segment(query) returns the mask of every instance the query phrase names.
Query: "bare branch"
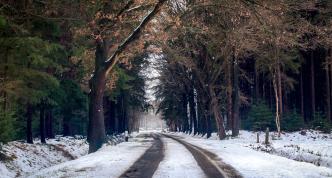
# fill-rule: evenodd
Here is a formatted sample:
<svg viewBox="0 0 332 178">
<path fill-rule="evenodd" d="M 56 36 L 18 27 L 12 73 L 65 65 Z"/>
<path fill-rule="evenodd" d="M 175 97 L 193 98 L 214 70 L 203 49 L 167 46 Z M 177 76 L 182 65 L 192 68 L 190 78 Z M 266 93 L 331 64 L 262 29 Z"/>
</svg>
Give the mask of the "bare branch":
<svg viewBox="0 0 332 178">
<path fill-rule="evenodd" d="M 138 37 L 141 31 L 152 19 L 159 11 L 161 7 L 167 0 L 159 0 L 152 11 L 147 14 L 141 22 L 131 34 L 119 45 L 113 54 L 109 57 L 105 63 L 106 74 L 113 68 L 118 61 L 119 59 L 116 57 L 120 54 L 125 50 L 128 45 Z"/>
</svg>

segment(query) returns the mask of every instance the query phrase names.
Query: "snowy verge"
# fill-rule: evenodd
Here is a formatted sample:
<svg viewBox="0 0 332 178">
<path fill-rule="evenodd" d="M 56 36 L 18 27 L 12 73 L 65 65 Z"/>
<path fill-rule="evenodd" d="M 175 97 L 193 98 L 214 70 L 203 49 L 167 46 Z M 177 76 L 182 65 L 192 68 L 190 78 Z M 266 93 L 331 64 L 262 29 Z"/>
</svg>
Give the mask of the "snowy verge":
<svg viewBox="0 0 332 178">
<path fill-rule="evenodd" d="M 36 178 L 34 177 L 43 178 L 50 177 L 54 178 L 67 177 L 75 178 L 82 177 L 94 177 L 103 178 L 118 177 L 130 167 L 152 144 L 152 138 L 143 138 L 137 137 L 132 139 L 128 142 L 124 142 L 120 143 L 115 146 L 105 146 L 96 152 L 79 158 L 75 160 L 65 162 L 46 169 L 42 170 L 37 173 L 30 176 L 30 178 Z"/>
<path fill-rule="evenodd" d="M 298 161 L 310 163 L 314 164 L 318 166 L 322 166 L 332 168 L 332 134 L 324 134 L 318 131 L 310 130 L 302 130 L 304 131 L 289 133 L 283 133 L 280 139 L 274 140 L 270 140 L 271 144 L 267 146 L 262 143 L 252 143 L 247 146 L 256 150 L 268 152 L 268 153 L 284 157 Z M 253 137 L 252 133 L 247 133 L 248 137 Z"/>
<path fill-rule="evenodd" d="M 207 139 L 201 136 L 192 136 L 181 133 L 170 133 L 175 135 L 180 136 L 186 141 L 192 144 L 208 150 L 216 154 L 226 163 L 232 166 L 242 174 L 246 178 L 263 178 L 267 177 L 280 178 L 311 178 L 332 177 L 332 169 L 330 168 L 320 166 L 320 167 L 310 163 L 296 161 L 294 160 L 264 152 L 255 150 L 250 147 L 250 143 L 252 146 L 256 141 L 256 134 L 252 132 L 241 131 L 239 137 L 222 141 L 218 140 L 216 135 L 214 134 L 212 138 Z M 272 145 L 277 145 L 284 141 L 284 144 L 289 144 L 290 140 L 285 138 L 284 140 L 272 141 Z M 310 147 L 311 142 L 306 142 L 298 137 L 293 137 L 298 139 L 299 144 L 302 141 L 304 146 Z M 322 146 L 330 143 L 323 141 Z M 317 141 L 321 141 L 321 139 L 317 139 Z M 329 152 L 331 151 L 327 150 L 325 151 Z"/>
<path fill-rule="evenodd" d="M 83 155 L 87 154 L 88 149 L 88 145 L 85 139 L 81 138 L 67 137 L 58 137 L 55 139 L 48 139 L 46 144 L 41 144 L 39 140 L 34 140 L 35 144 L 28 144 L 24 142 L 16 141 L 10 142 L 4 145 L 3 146 L 0 152 L 2 158 L 0 161 L 0 169 L 3 177 L 25 177 L 30 174 L 39 170 L 45 168 L 67 161 L 78 158 Z"/>
</svg>

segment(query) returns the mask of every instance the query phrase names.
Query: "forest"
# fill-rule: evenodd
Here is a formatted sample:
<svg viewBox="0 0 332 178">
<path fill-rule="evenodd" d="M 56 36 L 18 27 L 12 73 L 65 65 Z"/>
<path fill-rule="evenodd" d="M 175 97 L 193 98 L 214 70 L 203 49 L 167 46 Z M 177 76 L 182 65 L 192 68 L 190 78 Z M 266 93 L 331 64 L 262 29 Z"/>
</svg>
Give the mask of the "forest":
<svg viewBox="0 0 332 178">
<path fill-rule="evenodd" d="M 139 113 L 154 109 L 166 122 L 169 130 L 211 136 L 212 132 L 217 132 L 219 139 L 225 139 L 229 129 L 232 137 L 239 136 L 239 130 L 263 131 L 267 128 L 278 133 L 306 129 L 315 129 L 327 133 L 331 133 L 332 65 L 332 1 L 328 0 L 181 0 L 57 0 L 0 0 L 0 142 L 5 143 L 15 140 L 24 140 L 32 145 L 35 138 L 40 138 L 42 143 L 47 143 L 47 139 L 60 135 L 67 136 L 81 135 L 86 136 L 89 143 L 89 152 L 96 152 L 107 139 L 108 135 L 137 131 L 139 126 Z M 140 71 L 151 65 L 147 58 L 156 56 L 156 68 L 159 72 L 159 77 L 152 78 Z M 146 82 L 153 80 L 158 82 L 153 88 L 157 105 L 151 104 L 146 95 Z"/>
<path fill-rule="evenodd" d="M 332 173 L 332 105 L 332 0 L 0 0 L 0 175 L 7 177 L 128 177 L 156 178 L 182 176 L 193 178 L 210 177 L 331 177 Z"/>
</svg>

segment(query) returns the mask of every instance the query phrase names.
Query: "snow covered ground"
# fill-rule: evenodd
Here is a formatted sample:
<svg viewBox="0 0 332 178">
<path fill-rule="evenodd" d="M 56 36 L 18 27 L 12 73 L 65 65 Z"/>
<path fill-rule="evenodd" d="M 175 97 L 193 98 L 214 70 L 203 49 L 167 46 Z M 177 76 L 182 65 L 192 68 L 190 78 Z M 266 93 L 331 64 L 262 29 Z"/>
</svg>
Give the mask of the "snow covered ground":
<svg viewBox="0 0 332 178">
<path fill-rule="evenodd" d="M 51 139 L 47 140 L 47 144 L 41 144 L 39 140 L 35 140 L 35 144 L 28 144 L 24 142 L 16 141 L 10 142 L 4 145 L 1 151 L 1 155 L 4 157 L 0 161 L 0 167 L 1 177 L 25 177 L 30 174 L 39 170 L 45 168 L 67 161 L 75 159 L 83 155 L 87 154 L 88 149 L 88 145 L 85 140 L 81 138 L 65 137 L 60 137 L 56 139 Z"/>
<path fill-rule="evenodd" d="M 272 178 L 309 178 L 332 177 L 332 170 L 330 164 L 332 149 L 332 135 L 322 134 L 315 131 L 307 131 L 307 135 L 302 135 L 298 132 L 290 133 L 282 135 L 282 140 L 272 140 L 272 146 L 265 149 L 261 149 L 264 145 L 260 143 L 256 143 L 256 133 L 244 131 L 241 131 L 239 137 L 222 141 L 218 140 L 216 135 L 214 134 L 212 138 L 206 139 L 199 136 L 192 136 L 181 133 L 172 133 L 182 137 L 188 142 L 210 151 L 218 155 L 224 162 L 229 164 L 239 171 L 245 178 L 263 178 L 267 177 Z M 311 158 L 306 154 L 311 152 L 315 155 L 321 155 L 321 166 L 310 163 L 293 160 L 293 153 L 296 153 L 308 160 Z M 295 145 L 295 150 L 301 150 L 297 152 L 292 149 L 291 150 L 289 145 Z M 279 156 L 282 154 L 280 153 L 288 153 L 285 155 Z M 263 139 L 263 135 L 261 135 L 261 140 Z M 270 150 L 277 150 L 275 151 L 268 151 Z"/>
<path fill-rule="evenodd" d="M 119 177 L 123 173 L 151 146 L 152 142 L 152 138 L 137 137 L 132 140 L 128 142 L 122 142 L 115 146 L 106 146 L 102 148 L 96 152 L 82 157 L 78 159 L 59 164 L 55 166 L 42 170 L 35 174 L 30 176 L 32 178 L 38 177 L 39 178 L 49 177 L 56 178 L 64 177 L 77 178 L 83 177 L 114 178 Z"/>
<path fill-rule="evenodd" d="M 191 154 L 186 148 L 176 141 L 172 139 L 168 138 L 161 138 L 164 143 L 165 151 L 165 155 L 164 160 L 160 163 L 158 168 L 154 174 L 153 178 L 204 178 L 205 176 L 204 172 L 201 169 Z"/>
<path fill-rule="evenodd" d="M 86 139 L 80 136 L 75 137 L 60 137 L 60 136 L 55 139 L 48 139 L 46 144 L 41 144 L 39 140 L 34 140 L 34 144 L 28 144 L 24 142 L 16 141 L 10 142 L 7 144 L 3 145 L 3 148 L 0 153 L 0 178 L 22 177 L 26 177 L 35 173 L 40 170 L 65 162 L 73 160 L 85 155 L 88 153 L 88 144 L 86 141 Z M 125 140 L 123 135 L 119 135 L 117 136 L 110 136 L 108 145 L 114 145 Z"/>
</svg>

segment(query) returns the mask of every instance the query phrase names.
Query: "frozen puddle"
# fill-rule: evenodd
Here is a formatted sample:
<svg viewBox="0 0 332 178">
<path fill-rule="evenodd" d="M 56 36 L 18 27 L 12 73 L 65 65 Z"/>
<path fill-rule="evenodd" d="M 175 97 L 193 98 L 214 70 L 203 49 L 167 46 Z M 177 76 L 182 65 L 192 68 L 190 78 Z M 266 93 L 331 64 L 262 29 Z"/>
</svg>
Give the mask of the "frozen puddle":
<svg viewBox="0 0 332 178">
<path fill-rule="evenodd" d="M 164 160 L 160 163 L 158 168 L 154 174 L 153 178 L 204 178 L 206 177 L 202 169 L 201 169 L 192 155 L 185 147 L 173 139 L 162 137 L 162 141 L 164 142 L 165 154 Z"/>
</svg>

